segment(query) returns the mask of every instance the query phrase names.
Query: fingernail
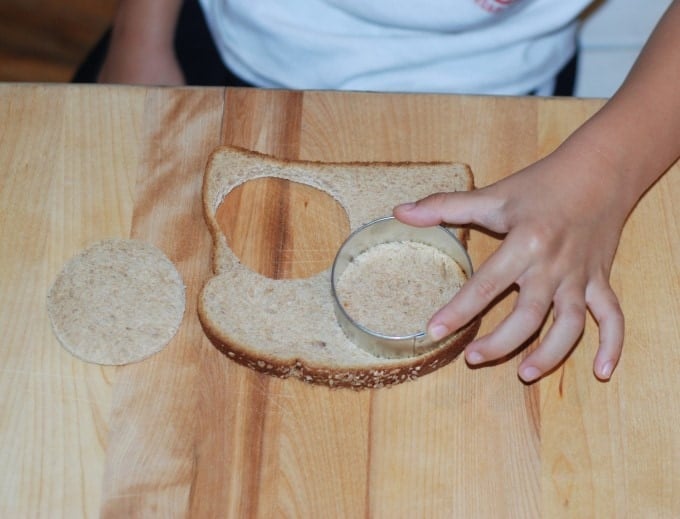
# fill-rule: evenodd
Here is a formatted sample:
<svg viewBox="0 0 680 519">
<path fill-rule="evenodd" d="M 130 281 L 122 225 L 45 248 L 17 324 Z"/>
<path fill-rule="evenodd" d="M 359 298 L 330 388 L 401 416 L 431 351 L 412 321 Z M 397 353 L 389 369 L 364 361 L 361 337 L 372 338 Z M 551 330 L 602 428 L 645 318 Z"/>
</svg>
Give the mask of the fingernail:
<svg viewBox="0 0 680 519">
<path fill-rule="evenodd" d="M 398 206 L 398 207 L 400 210 L 409 211 L 415 208 L 416 207 L 416 203 L 406 203 Z"/>
<path fill-rule="evenodd" d="M 602 366 L 599 371 L 599 378 L 604 379 L 608 379 L 611 377 L 613 370 L 613 364 L 610 360 Z"/>
<path fill-rule="evenodd" d="M 466 358 L 469 364 L 478 364 L 484 361 L 484 358 L 481 353 L 474 351 L 470 351 L 472 352 L 467 353 Z"/>
<path fill-rule="evenodd" d="M 522 369 L 520 373 L 520 377 L 526 382 L 530 382 L 535 380 L 541 376 L 540 370 L 533 366 L 529 366 L 523 369 Z"/>
<path fill-rule="evenodd" d="M 443 338 L 449 334 L 448 328 L 444 325 L 440 324 L 437 324 L 430 327 L 428 331 L 429 336 L 432 340 L 437 341 Z"/>
</svg>

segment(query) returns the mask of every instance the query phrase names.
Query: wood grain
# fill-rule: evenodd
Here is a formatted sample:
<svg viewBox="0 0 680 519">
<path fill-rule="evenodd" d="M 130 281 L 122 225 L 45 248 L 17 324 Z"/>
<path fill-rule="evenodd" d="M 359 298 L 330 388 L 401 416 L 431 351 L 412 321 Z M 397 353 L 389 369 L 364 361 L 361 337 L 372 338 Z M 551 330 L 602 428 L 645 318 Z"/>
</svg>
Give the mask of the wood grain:
<svg viewBox="0 0 680 519">
<path fill-rule="evenodd" d="M 144 93 L 113 90 L 101 92 L 78 88 L 56 89 L 40 86 L 0 86 L 0 227 L 3 233 L 0 254 L 2 285 L 0 292 L 0 327 L 5 347 L 0 348 L 0 465 L 4 468 L 0 480 L 0 517 L 76 517 L 97 515 L 101 500 L 103 467 L 107 444 L 111 389 L 116 370 L 85 364 L 64 352 L 52 334 L 45 306 L 46 292 L 65 261 L 93 241 L 109 237 L 128 237 L 133 209 L 135 177 L 129 170 L 137 165 L 142 151 L 139 134 Z"/>
<path fill-rule="evenodd" d="M 281 381 L 237 367 L 239 374 L 250 381 L 242 387 L 250 390 L 238 395 L 247 402 L 258 401 L 257 411 L 250 419 L 251 437 L 260 440 L 248 451 L 239 445 L 240 437 L 225 436 L 219 450 L 246 451 L 245 460 L 258 459 L 243 476 L 248 486 L 235 485 L 233 471 L 227 479 L 230 483 L 217 496 L 211 495 L 211 511 L 227 508 L 232 516 L 287 517 L 333 514 L 352 516 L 363 515 L 366 487 L 368 395 L 344 392 L 331 392 L 293 381 Z M 297 158 L 299 146 L 302 99 L 299 93 L 267 91 L 256 93 L 254 97 L 243 91 L 236 90 L 227 92 L 223 137 L 225 144 L 239 145 L 291 159 Z M 293 255 L 305 257 L 305 236 L 319 235 L 319 218 L 324 207 L 331 212 L 323 216 L 321 230 L 338 236 L 338 228 L 333 211 L 338 211 L 337 204 L 328 201 L 327 195 L 300 184 L 267 179 L 252 192 L 251 203 L 271 189 L 287 191 L 287 196 L 269 198 L 270 212 L 292 215 L 284 209 L 294 197 L 300 200 L 317 198 L 317 219 L 299 219 L 296 226 L 290 218 L 284 227 L 290 234 L 287 243 L 294 244 Z M 265 241 L 268 231 L 258 220 L 249 217 L 248 211 L 232 215 L 243 223 L 234 224 L 248 240 Z M 242 259 L 249 264 L 268 265 L 256 248 L 245 250 Z M 216 377 L 219 384 L 212 392 L 229 395 L 234 382 Z M 317 267 L 306 261 L 298 262 L 295 268 L 310 275 Z M 346 449 L 347 441 L 360 448 Z M 206 507 L 205 500 L 200 500 L 201 506 Z"/>
<path fill-rule="evenodd" d="M 136 171 L 135 202 L 131 232 L 132 237 L 148 240 L 160 247 L 176 265 L 187 286 L 187 305 L 184 322 L 178 334 L 164 351 L 145 362 L 122 367 L 113 394 L 110 438 L 103 484 L 102 517 L 171 515 L 188 510 L 197 464 L 196 442 L 201 433 L 195 412 L 200 403 L 200 364 L 204 350 L 212 351 L 204 337 L 196 315 L 196 301 L 201 279 L 209 272 L 209 258 L 200 252 L 209 250 L 209 235 L 201 224 L 202 214 L 200 196 L 202 173 L 206 156 L 218 144 L 223 98 L 221 90 L 206 90 L 194 94 L 181 90 L 155 89 L 146 95 L 140 140 L 147 144 Z"/>
<path fill-rule="evenodd" d="M 676 166 L 642 200 L 625 227 L 611 279 L 627 318 L 626 348 L 612 382 L 603 385 L 591 375 L 598 330 L 591 318 L 578 346 L 559 371 L 528 387 L 516 379 L 517 362 L 536 345 L 532 342 L 505 363 L 473 370 L 460 360 L 418 381 L 384 390 L 353 392 L 272 379 L 229 361 L 206 340 L 196 315 L 196 297 L 210 273 L 210 240 L 201 213 L 200 191 L 203 171 L 210 152 L 220 144 L 235 144 L 290 159 L 333 160 L 462 160 L 472 165 L 477 185 L 484 186 L 547 154 L 601 105 L 601 101 L 243 90 L 0 85 L 0 122 L 0 169 L 0 276 L 0 321 L 5 347 L 0 350 L 0 466 L 14 468 L 0 475 L 0 517 L 149 516 L 234 517 L 677 517 L 680 513 L 680 406 L 677 402 L 680 332 L 680 241 L 680 167 Z M 95 239 L 128 235 L 157 244 L 176 263 L 187 286 L 187 311 L 180 333 L 163 352 L 139 364 L 109 369 L 84 364 L 64 353 L 51 333 L 44 308 L 46 289 L 65 260 Z M 320 192 L 268 179 L 244 187 L 225 208 L 223 223 L 243 261 L 276 277 L 299 275 L 323 263 L 309 260 L 311 249 L 333 249 L 334 244 L 314 241 L 333 227 L 342 236 L 341 216 Z M 473 230 L 469 250 L 477 266 L 498 247 L 498 240 Z M 515 295 L 511 291 L 484 315 L 482 334 L 493 328 L 513 306 Z"/>
<path fill-rule="evenodd" d="M 517 360 L 512 360 L 494 377 L 481 379 L 461 361 L 428 377 L 430 384 L 396 387 L 387 392 L 376 392 L 372 395 L 370 465 L 369 479 L 371 515 L 380 516 L 450 513 L 452 517 L 499 516 L 509 509 L 525 510 L 531 516 L 538 510 L 540 465 L 525 452 L 538 450 L 538 433 L 535 421 L 538 414 L 537 386 L 526 387 L 518 384 L 514 371 Z M 335 95 L 332 100 L 321 94 L 305 95 L 301 156 L 314 160 L 383 160 L 386 156 L 395 161 L 439 160 L 464 161 L 472 165 L 476 183 L 482 185 L 525 164 L 537 152 L 536 105 L 519 99 L 510 111 L 507 98 L 492 100 L 497 116 L 491 122 L 482 108 L 488 100 L 471 97 L 451 103 L 442 98 L 395 96 L 377 104 L 371 96 Z M 492 238 L 476 233 L 472 236 L 470 247 L 474 263 L 479 264 L 498 245 Z M 480 333 L 485 333 L 511 308 L 513 298 L 509 297 L 487 315 Z M 519 116 L 528 128 L 522 132 L 521 142 L 513 144 L 511 138 Z M 497 500 L 469 500 L 470 495 L 500 494 Z M 432 471 L 428 461 L 435 457 L 448 460 Z M 513 489 L 521 487 L 526 491 L 517 494 Z M 412 496 L 407 503 L 398 496 Z M 486 440 L 477 446 L 477 439 L 483 436 Z M 483 147 L 478 135 L 485 135 Z M 504 433 L 513 430 L 512 437 Z M 392 479 L 388 474 L 400 474 Z"/>
</svg>

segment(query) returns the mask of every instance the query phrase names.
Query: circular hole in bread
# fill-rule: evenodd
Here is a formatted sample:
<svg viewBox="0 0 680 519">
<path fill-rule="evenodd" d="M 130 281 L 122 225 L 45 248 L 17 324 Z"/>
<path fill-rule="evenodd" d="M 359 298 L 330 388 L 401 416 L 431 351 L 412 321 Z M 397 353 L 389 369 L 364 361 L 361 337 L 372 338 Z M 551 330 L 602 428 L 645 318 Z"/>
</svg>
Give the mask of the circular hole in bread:
<svg viewBox="0 0 680 519">
<path fill-rule="evenodd" d="M 338 249 L 349 234 L 350 225 L 347 213 L 340 203 L 328 193 L 309 185 L 280 178 L 264 177 L 246 181 L 229 192 L 217 209 L 216 214 L 217 223 L 226 237 L 229 246 L 242 263 L 251 269 L 271 279 L 297 279 L 311 277 L 329 268 Z M 241 200 L 255 201 L 245 207 Z"/>
</svg>

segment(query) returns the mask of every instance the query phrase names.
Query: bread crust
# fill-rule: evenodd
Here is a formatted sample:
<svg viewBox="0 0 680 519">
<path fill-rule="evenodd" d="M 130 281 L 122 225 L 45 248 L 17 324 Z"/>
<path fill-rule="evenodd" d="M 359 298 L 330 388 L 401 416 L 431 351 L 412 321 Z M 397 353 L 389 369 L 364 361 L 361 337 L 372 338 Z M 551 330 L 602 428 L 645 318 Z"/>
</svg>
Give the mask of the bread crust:
<svg viewBox="0 0 680 519">
<path fill-rule="evenodd" d="M 296 378 L 305 382 L 336 388 L 360 389 L 389 387 L 410 380 L 415 380 L 448 364 L 458 356 L 478 332 L 480 320 L 476 319 L 445 341 L 437 349 L 418 356 L 404 359 L 382 359 L 372 356 L 369 362 L 346 362 L 342 365 L 314 361 L 301 354 L 277 356 L 262 346 L 262 342 L 242 331 L 238 333 L 230 327 L 241 323 L 223 324 L 208 307 L 215 303 L 206 299 L 207 282 L 199 296 L 198 314 L 205 333 L 215 347 L 229 358 L 240 364 L 256 371 L 280 378 Z M 274 283 L 284 286 L 292 280 L 272 280 L 248 271 L 233 255 L 215 218 L 217 208 L 226 195 L 236 186 L 252 178 L 278 176 L 296 181 L 301 181 L 325 191 L 342 202 L 342 192 L 334 192 L 336 185 L 331 181 L 323 184 L 323 177 L 335 178 L 338 172 L 355 169 L 369 175 L 372 169 L 385 168 L 400 174 L 409 169 L 456 167 L 458 190 L 474 190 L 473 177 L 469 167 L 465 164 L 441 162 L 399 163 L 379 162 L 357 162 L 335 163 L 286 160 L 235 147 L 223 146 L 214 151 L 207 163 L 202 190 L 204 215 L 213 240 L 212 256 L 213 270 L 216 277 L 235 273 L 246 276 L 254 276 L 251 282 L 261 286 Z M 416 196 L 424 196 L 434 184 L 428 179 L 417 178 L 413 181 L 419 184 Z M 366 215 L 357 216 L 346 206 L 351 225 L 357 226 Z M 466 228 L 457 228 L 457 234 L 462 243 L 467 244 L 468 232 Z M 334 321 L 327 326 L 339 327 L 331 312 L 324 312 L 324 321 Z M 326 340 L 331 341 L 328 347 L 338 347 L 332 338 L 317 339 L 320 348 L 326 347 Z M 257 172 L 242 171 L 234 172 L 240 168 L 249 169 L 248 163 L 257 164 Z M 314 280 L 316 289 L 326 279 L 322 277 Z M 291 178 L 289 168 L 297 170 Z M 439 173 L 441 186 L 445 185 Z M 355 194 L 344 198 L 352 200 Z"/>
<path fill-rule="evenodd" d="M 241 365 L 264 374 L 283 379 L 292 377 L 308 383 L 327 386 L 331 388 L 347 388 L 355 390 L 387 388 L 408 381 L 414 381 L 447 365 L 456 359 L 477 334 L 481 323 L 480 319 L 475 319 L 455 335 L 455 338 L 437 349 L 420 356 L 406 359 L 397 364 L 386 364 L 368 367 L 361 366 L 337 368 L 316 365 L 297 359 L 287 361 L 262 354 L 255 356 L 239 345 L 221 337 L 221 332 L 215 329 L 212 325 L 201 318 L 205 334 L 214 346 L 227 357 Z"/>
</svg>

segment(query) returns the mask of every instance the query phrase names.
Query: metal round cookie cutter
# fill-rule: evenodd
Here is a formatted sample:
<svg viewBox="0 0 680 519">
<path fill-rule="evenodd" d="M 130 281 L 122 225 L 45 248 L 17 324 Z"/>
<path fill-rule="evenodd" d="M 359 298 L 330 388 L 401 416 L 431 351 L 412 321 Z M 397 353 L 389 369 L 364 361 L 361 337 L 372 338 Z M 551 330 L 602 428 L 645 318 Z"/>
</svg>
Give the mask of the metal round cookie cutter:
<svg viewBox="0 0 680 519">
<path fill-rule="evenodd" d="M 372 330 L 355 321 L 346 311 L 340 301 L 336 291 L 336 284 L 347 267 L 356 256 L 377 245 L 390 242 L 411 241 L 420 242 L 438 249 L 452 258 L 461 268 L 469 280 L 473 271 L 471 260 L 465 248 L 452 232 L 442 226 L 425 227 L 421 228 L 406 225 L 390 215 L 370 222 L 355 230 L 346 240 L 340 248 L 334 260 L 331 273 L 331 286 L 336 316 L 341 327 L 348 338 L 359 347 L 378 357 L 395 358 L 413 357 L 436 349 L 441 341 L 432 341 L 424 330 L 409 335 L 397 336 L 386 335 Z"/>
</svg>

